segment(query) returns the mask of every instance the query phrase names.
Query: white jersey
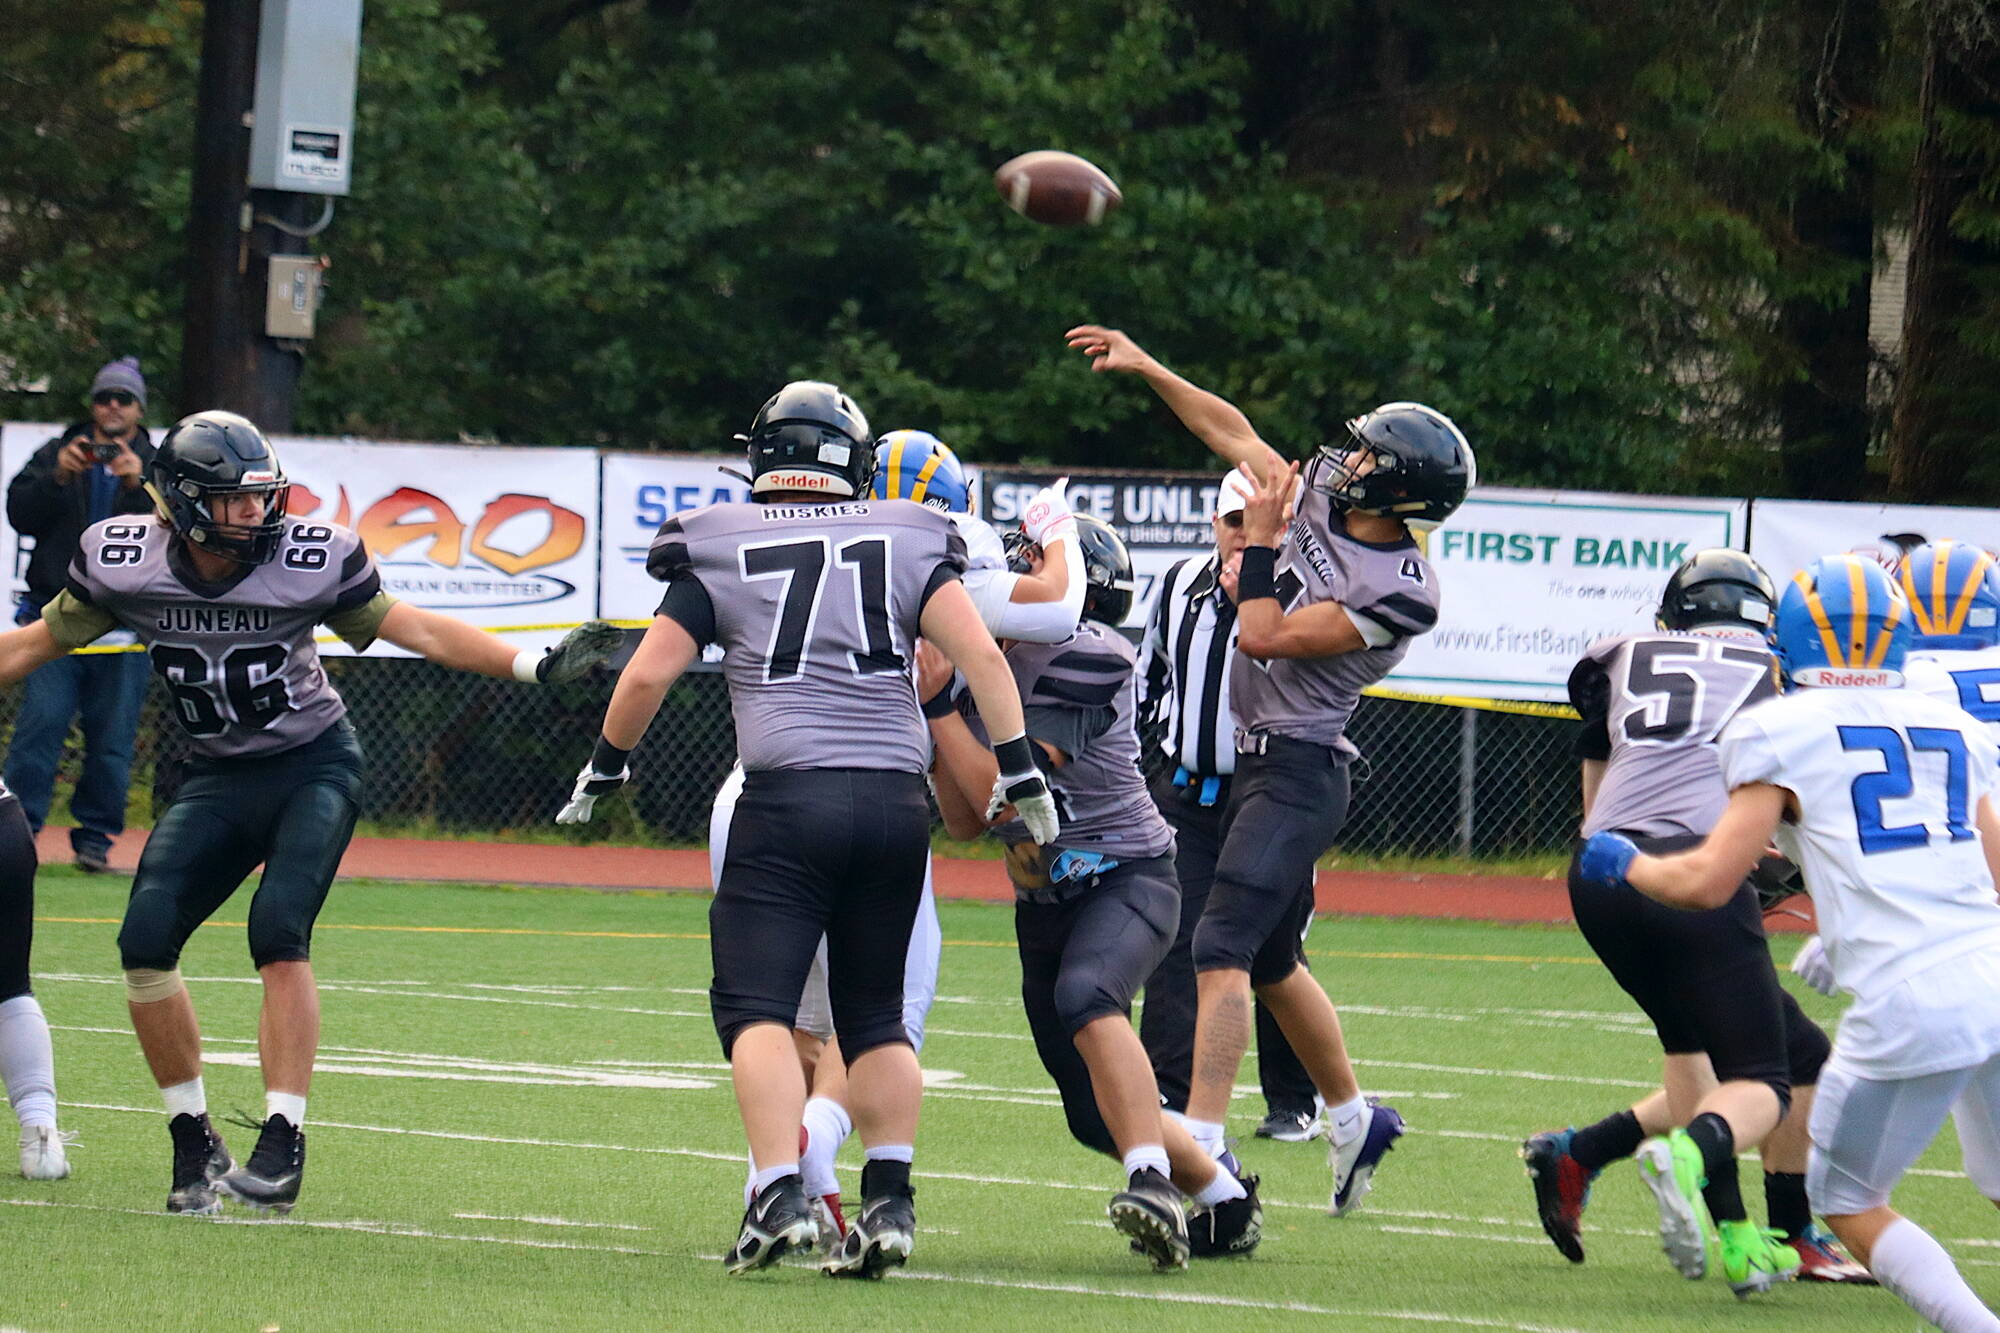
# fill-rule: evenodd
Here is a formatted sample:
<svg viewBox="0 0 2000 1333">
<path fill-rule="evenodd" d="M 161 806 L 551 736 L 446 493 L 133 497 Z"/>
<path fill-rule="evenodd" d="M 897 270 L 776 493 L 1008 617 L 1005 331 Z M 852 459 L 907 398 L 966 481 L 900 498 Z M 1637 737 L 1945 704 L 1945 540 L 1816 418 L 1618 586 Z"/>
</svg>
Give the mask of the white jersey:
<svg viewBox="0 0 2000 1333">
<path fill-rule="evenodd" d="M 1009 570 L 1003 540 L 990 524 L 968 513 L 951 513 L 947 515 L 958 530 L 966 547 L 967 565 L 962 581 L 988 631 L 997 638 L 1040 643 L 1059 643 L 1077 631 L 1086 584 L 1079 551 L 1072 540 L 1069 585 L 1062 601 L 1016 604 L 1011 598 L 1020 576 Z"/>
<path fill-rule="evenodd" d="M 1959 709 L 1908 689 L 1826 688 L 1801 691 L 1748 709 L 1727 725 L 1718 742 L 1728 787 L 1767 782 L 1792 791 L 1802 812 L 1799 823 L 1782 822 L 1776 835 L 1779 848 L 1800 865 L 1818 916 L 1821 936 L 1837 983 L 1867 1004 L 1929 969 L 1978 950 L 2000 950 L 2000 904 L 1973 821 L 1977 803 L 1995 787 L 2000 750 L 1984 728 Z"/>
<path fill-rule="evenodd" d="M 2000 742 L 2000 646 L 1978 649 L 1922 649 L 1909 652 L 1905 666 L 1906 686 L 1961 708 L 1985 725 L 1996 740 Z"/>
</svg>

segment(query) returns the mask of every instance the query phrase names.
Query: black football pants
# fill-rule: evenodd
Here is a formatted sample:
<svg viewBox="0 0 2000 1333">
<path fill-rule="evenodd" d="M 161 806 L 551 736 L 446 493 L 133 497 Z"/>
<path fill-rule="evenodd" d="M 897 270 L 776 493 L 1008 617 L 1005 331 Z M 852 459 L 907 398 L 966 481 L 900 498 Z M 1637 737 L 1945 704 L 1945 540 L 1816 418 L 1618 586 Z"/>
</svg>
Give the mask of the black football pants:
<svg viewBox="0 0 2000 1333">
<path fill-rule="evenodd" d="M 10 794 L 0 797 L 0 1003 L 31 992 L 30 963 L 33 936 L 35 876 L 38 864 L 34 840 L 19 802 Z"/>
</svg>

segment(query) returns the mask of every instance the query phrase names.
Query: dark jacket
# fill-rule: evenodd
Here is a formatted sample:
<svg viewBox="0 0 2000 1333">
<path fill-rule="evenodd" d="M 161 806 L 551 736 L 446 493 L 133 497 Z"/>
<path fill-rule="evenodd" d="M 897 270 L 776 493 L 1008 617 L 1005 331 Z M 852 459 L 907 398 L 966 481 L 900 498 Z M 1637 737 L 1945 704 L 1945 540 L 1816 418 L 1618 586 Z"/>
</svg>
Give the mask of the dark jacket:
<svg viewBox="0 0 2000 1333">
<path fill-rule="evenodd" d="M 90 422 L 74 424 L 40 448 L 9 484 L 6 507 L 7 519 L 20 534 L 35 538 L 26 573 L 27 599 L 38 610 L 64 587 L 67 569 L 77 550 L 81 534 L 89 524 L 87 474 L 60 485 L 57 480 L 56 458 L 63 446 L 79 436 L 90 436 Z M 151 512 L 155 505 L 148 491 L 142 486 L 129 489 L 120 487 L 113 501 L 114 514 L 142 514 Z M 129 444 L 144 468 L 149 469 L 155 453 L 150 434 L 141 426 Z"/>
</svg>

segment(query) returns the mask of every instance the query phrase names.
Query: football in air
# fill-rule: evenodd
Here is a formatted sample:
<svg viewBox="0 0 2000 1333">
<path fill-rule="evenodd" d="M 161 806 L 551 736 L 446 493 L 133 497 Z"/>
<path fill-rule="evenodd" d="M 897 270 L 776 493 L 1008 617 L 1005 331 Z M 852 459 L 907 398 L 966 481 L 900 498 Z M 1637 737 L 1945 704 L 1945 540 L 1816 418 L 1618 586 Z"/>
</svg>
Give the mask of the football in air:
<svg viewBox="0 0 2000 1333">
<path fill-rule="evenodd" d="M 997 168 L 994 177 L 996 187 L 1010 208 L 1033 221 L 1052 226 L 1096 225 L 1121 204 L 1122 196 L 1117 184 L 1099 167 L 1074 154 L 1052 150 L 1039 150 L 1018 155 Z"/>
</svg>

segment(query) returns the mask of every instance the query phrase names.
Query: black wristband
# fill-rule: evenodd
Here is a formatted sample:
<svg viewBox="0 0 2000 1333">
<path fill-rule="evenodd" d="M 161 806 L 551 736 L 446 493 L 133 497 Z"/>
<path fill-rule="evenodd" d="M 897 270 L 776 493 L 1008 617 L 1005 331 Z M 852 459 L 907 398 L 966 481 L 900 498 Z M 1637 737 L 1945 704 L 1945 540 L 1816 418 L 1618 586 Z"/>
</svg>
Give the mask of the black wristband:
<svg viewBox="0 0 2000 1333">
<path fill-rule="evenodd" d="M 928 719 L 940 719 L 954 715 L 958 711 L 954 700 L 949 683 L 930 699 L 921 704 L 922 713 Z"/>
<path fill-rule="evenodd" d="M 1251 545 L 1243 548 L 1237 581 L 1237 599 L 1239 603 L 1250 600 L 1276 597 L 1275 570 L 1278 552 L 1272 547 Z"/>
<path fill-rule="evenodd" d="M 625 772 L 630 751 L 616 746 L 600 735 L 596 743 L 591 762 L 591 767 L 594 772 L 607 776 Z"/>
<path fill-rule="evenodd" d="M 998 743 L 992 748 L 1002 774 L 1027 775 L 1037 773 L 1032 750 L 1028 737 L 1024 733 L 1009 740 Z"/>
</svg>

